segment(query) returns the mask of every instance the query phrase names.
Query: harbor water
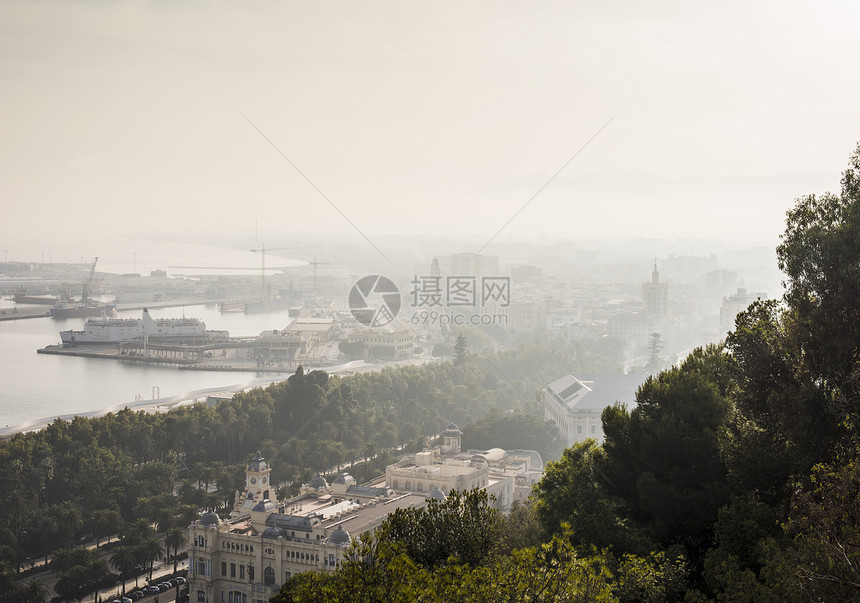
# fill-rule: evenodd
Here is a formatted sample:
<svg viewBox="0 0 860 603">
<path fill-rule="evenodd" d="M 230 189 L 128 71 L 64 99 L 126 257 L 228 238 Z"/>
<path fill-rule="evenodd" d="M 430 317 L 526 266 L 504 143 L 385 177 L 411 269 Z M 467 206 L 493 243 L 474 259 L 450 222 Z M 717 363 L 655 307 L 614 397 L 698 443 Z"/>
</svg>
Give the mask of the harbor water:
<svg viewBox="0 0 860 603">
<path fill-rule="evenodd" d="M 207 388 L 225 388 L 252 383 L 259 377 L 275 378 L 279 376 L 271 373 L 180 370 L 172 366 L 140 364 L 107 359 L 73 357 L 38 354 L 37 349 L 60 342 L 59 330 L 82 329 L 86 319 L 70 319 L 34 318 L 22 320 L 0 321 L 0 427 L 20 426 L 75 414 L 89 414 L 108 409 L 119 410 L 137 400 L 164 399 Z M 291 321 L 287 311 L 263 314 L 222 313 L 213 305 L 149 309 L 153 318 L 176 318 L 186 316 L 204 320 L 208 329 L 227 329 L 231 336 L 256 336 L 263 330 L 282 329 Z M 141 310 L 117 313 L 120 318 L 140 318 Z M 11 302 L 2 300 L 3 308 L 11 308 Z"/>
</svg>

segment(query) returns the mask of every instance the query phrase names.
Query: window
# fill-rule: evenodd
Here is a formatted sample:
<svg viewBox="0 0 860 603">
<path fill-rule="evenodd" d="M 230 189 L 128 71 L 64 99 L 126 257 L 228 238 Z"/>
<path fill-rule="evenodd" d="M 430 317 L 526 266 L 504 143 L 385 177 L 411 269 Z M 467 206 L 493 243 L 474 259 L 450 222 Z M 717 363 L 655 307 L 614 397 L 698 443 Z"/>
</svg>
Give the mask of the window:
<svg viewBox="0 0 860 603">
<path fill-rule="evenodd" d="M 249 581 L 253 581 L 255 577 L 254 567 L 252 566 L 248 566 L 248 575 Z"/>
<path fill-rule="evenodd" d="M 231 562 L 230 567 L 230 577 L 235 579 L 236 575 L 236 564 Z"/>
<path fill-rule="evenodd" d="M 205 575 L 205 563 L 203 560 L 199 560 L 197 564 L 197 574 L 201 575 Z"/>
<path fill-rule="evenodd" d="M 205 591 L 201 590 L 197 590 L 197 601 L 200 602 L 205 602 L 206 598 L 205 597 Z"/>
<path fill-rule="evenodd" d="M 226 576 L 227 574 L 227 563 L 223 561 L 221 563 L 221 574 L 222 576 Z"/>
<path fill-rule="evenodd" d="M 577 433 L 578 435 L 582 434 L 582 425 L 577 425 Z"/>
<path fill-rule="evenodd" d="M 597 433 L 596 432 L 596 427 L 595 425 L 591 425 L 590 429 L 590 433 L 593 434 Z"/>
<path fill-rule="evenodd" d="M 240 573 L 239 575 L 240 579 L 244 579 L 245 577 L 245 567 L 244 565 L 240 565 L 239 568 Z"/>
<path fill-rule="evenodd" d="M 273 586 L 275 583 L 275 573 L 273 568 L 267 567 L 264 571 L 264 584 L 267 586 Z"/>
</svg>

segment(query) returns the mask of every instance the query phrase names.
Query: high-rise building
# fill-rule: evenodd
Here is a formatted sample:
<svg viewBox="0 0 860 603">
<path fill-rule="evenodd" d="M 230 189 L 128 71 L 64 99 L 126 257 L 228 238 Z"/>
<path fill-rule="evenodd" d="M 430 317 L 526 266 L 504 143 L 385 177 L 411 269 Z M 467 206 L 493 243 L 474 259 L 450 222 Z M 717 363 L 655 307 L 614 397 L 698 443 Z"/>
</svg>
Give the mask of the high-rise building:
<svg viewBox="0 0 860 603">
<path fill-rule="evenodd" d="M 668 282 L 659 282 L 659 274 L 655 259 L 651 282 L 644 282 L 642 288 L 642 297 L 644 309 L 649 318 L 662 318 L 668 315 Z"/>
</svg>

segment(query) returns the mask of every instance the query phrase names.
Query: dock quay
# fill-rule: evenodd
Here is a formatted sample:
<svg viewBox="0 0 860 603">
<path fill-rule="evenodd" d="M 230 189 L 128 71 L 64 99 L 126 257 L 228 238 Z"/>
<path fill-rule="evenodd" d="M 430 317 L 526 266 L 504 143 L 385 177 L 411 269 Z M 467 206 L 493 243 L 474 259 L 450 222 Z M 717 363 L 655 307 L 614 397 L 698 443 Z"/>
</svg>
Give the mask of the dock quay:
<svg viewBox="0 0 860 603">
<path fill-rule="evenodd" d="M 0 321 L 16 320 L 49 317 L 51 312 L 43 306 L 30 306 L 28 307 L 0 308 Z"/>
<path fill-rule="evenodd" d="M 256 346 L 254 338 L 237 338 L 233 339 L 192 344 L 170 343 L 146 343 L 138 340 L 106 345 L 94 344 L 84 344 L 72 346 L 51 345 L 38 349 L 36 353 L 56 355 L 103 359 L 150 364 L 171 365 L 178 369 L 193 370 L 245 372 L 283 372 L 295 367 L 295 363 L 264 361 L 253 357 L 247 352 Z"/>
</svg>

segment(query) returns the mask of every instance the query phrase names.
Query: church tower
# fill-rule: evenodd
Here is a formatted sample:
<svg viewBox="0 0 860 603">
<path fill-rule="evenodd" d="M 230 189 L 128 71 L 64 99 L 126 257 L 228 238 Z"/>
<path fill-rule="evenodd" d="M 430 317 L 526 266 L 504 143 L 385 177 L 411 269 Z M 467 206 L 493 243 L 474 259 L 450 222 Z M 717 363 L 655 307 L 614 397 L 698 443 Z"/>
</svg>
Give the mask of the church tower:
<svg viewBox="0 0 860 603">
<path fill-rule="evenodd" d="M 655 259 L 651 282 L 644 282 L 642 288 L 642 299 L 644 308 L 647 316 L 651 318 L 663 318 L 667 316 L 668 310 L 668 282 L 659 282 L 659 273 L 657 269 L 656 259 Z"/>
</svg>

